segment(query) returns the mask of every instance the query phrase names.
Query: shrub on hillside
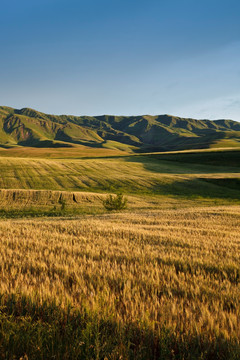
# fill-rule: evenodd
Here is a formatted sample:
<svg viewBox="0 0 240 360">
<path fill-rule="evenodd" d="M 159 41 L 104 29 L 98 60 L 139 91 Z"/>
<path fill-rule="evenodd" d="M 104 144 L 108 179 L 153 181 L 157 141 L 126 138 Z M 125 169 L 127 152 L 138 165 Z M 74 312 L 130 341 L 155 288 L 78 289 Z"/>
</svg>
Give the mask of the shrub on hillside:
<svg viewBox="0 0 240 360">
<path fill-rule="evenodd" d="M 106 199 L 103 200 L 103 206 L 104 206 L 106 210 L 110 211 L 119 210 L 125 209 L 127 206 L 127 198 L 122 195 L 124 194 L 119 194 L 113 195 L 109 194 Z"/>
</svg>

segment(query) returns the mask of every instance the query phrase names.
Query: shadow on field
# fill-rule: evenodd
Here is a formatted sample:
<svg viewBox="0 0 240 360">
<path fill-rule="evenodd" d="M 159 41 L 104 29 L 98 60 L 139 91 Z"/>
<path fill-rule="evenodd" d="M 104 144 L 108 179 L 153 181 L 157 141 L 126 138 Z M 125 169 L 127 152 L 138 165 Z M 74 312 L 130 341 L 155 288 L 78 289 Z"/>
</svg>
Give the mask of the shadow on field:
<svg viewBox="0 0 240 360">
<path fill-rule="evenodd" d="M 240 200 L 240 178 L 235 178 L 229 179 L 225 178 L 221 179 L 201 178 L 195 179 L 190 179 L 175 181 L 171 183 L 159 183 L 154 186 L 153 192 L 162 195 L 170 195 L 186 197 L 191 197 L 216 198 L 231 199 Z"/>
<path fill-rule="evenodd" d="M 145 169 L 150 171 L 159 173 L 180 174 L 204 173 L 208 174 L 221 173 L 240 173 L 240 151 L 235 151 L 227 151 L 205 152 L 188 153 L 168 154 L 149 154 L 136 156 L 132 156 L 124 158 L 125 161 L 142 163 Z"/>
<path fill-rule="evenodd" d="M 196 152 L 181 153 L 171 154 L 151 154 L 151 157 L 157 160 L 164 160 L 178 162 L 183 163 L 196 164 L 194 165 L 200 164 L 204 165 L 230 167 L 236 167 L 240 169 L 240 150 L 229 151 L 231 150 L 220 150 L 222 151 Z"/>
<path fill-rule="evenodd" d="M 1 297 L 1 306 L 0 319 L 1 323 L 0 334 L 0 359 L 51 359 L 140 359 L 144 360 L 153 359 L 163 360 L 184 359 L 203 359 L 207 360 L 224 359 L 233 359 L 239 351 L 239 344 L 234 339 L 230 340 L 218 334 L 213 338 L 206 333 L 191 333 L 187 330 L 181 331 L 181 324 L 173 332 L 162 323 L 155 323 L 154 327 L 139 320 L 131 321 L 117 321 L 112 317 L 105 317 L 100 313 L 87 310 L 73 310 L 70 305 L 65 311 L 54 303 L 35 301 L 24 296 L 6 295 Z"/>
</svg>

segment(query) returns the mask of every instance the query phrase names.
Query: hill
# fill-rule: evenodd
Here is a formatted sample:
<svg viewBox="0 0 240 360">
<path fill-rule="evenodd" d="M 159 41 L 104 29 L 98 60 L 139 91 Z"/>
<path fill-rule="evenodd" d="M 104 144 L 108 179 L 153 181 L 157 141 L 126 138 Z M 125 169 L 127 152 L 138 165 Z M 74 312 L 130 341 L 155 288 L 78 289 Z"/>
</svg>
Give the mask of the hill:
<svg viewBox="0 0 240 360">
<path fill-rule="evenodd" d="M 5 147 L 23 146 L 40 147 L 73 147 L 79 145 L 91 147 L 116 149 L 124 151 L 139 151 L 143 152 L 154 151 L 163 151 L 206 148 L 217 147 L 240 147 L 240 123 L 230 120 L 198 120 L 167 115 L 160 115 L 152 116 L 148 115 L 140 116 L 111 116 L 113 115 L 93 116 L 50 115 L 28 108 L 24 108 L 19 110 L 4 106 L 0 106 L 0 146 Z"/>
</svg>

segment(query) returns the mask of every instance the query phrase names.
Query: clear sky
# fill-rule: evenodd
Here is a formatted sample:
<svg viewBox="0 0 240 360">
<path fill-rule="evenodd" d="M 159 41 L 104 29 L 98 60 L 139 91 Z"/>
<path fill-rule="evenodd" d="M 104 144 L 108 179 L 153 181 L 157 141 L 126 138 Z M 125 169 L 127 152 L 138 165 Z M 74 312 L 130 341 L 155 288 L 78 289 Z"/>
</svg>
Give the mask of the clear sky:
<svg viewBox="0 0 240 360">
<path fill-rule="evenodd" d="M 47 113 L 85 115 L 116 114 L 128 115 L 147 114 L 169 114 L 188 117 L 216 119 L 221 118 L 231 118 L 240 121 L 240 0 L 235 0 L 0 0 L 1 10 L 0 33 L 0 104 L 17 108 L 30 107 Z"/>
</svg>

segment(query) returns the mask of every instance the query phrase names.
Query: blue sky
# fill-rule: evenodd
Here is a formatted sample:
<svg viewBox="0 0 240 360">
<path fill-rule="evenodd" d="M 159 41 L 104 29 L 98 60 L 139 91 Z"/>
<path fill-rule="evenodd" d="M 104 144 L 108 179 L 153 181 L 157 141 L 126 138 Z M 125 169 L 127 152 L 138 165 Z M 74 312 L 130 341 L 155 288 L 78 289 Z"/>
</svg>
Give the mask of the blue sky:
<svg viewBox="0 0 240 360">
<path fill-rule="evenodd" d="M 170 114 L 188 117 L 217 119 L 218 118 L 231 118 L 240 121 L 240 0 L 87 0 L 1 0 L 0 41 L 1 45 L 0 62 L 0 104 L 17 108 L 30 107 L 47 113 L 84 115 L 115 114 L 129 115 L 146 114 Z"/>
</svg>

